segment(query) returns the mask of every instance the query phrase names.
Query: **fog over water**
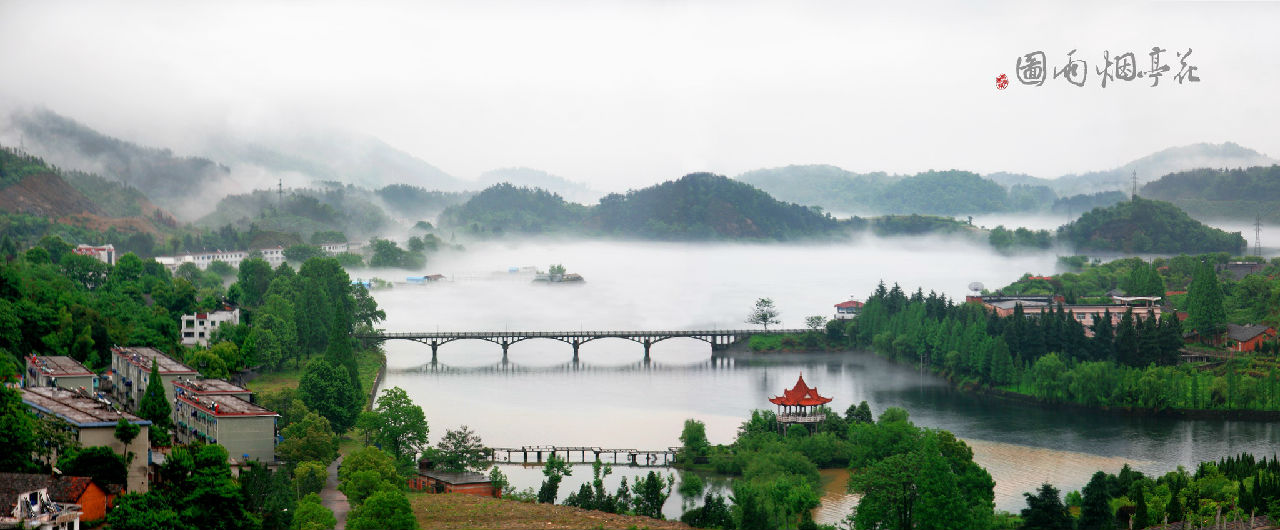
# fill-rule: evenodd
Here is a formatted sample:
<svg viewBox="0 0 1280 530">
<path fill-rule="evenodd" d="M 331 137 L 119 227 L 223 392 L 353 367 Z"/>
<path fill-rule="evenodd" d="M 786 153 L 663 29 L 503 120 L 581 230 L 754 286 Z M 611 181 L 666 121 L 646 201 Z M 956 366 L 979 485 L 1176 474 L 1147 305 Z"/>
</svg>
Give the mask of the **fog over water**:
<svg viewBox="0 0 1280 530">
<path fill-rule="evenodd" d="M 1014 512 L 1024 505 L 1021 495 L 1047 479 L 1066 491 L 1081 487 L 1098 468 L 1116 472 L 1125 461 L 1143 471 L 1158 472 L 1246 450 L 1267 454 L 1280 440 L 1275 424 L 1134 418 L 1112 414 L 1059 410 L 1000 401 L 956 391 L 944 380 L 866 353 L 786 355 L 713 354 L 707 344 L 693 339 L 674 339 L 654 344 L 650 363 L 643 363 L 643 346 L 621 339 L 603 339 L 582 345 L 579 364 L 573 364 L 570 345 L 542 338 L 513 344 L 504 364 L 500 346 L 479 340 L 443 344 L 433 366 L 429 346 L 406 341 L 387 341 L 388 371 L 384 386 L 401 386 L 425 409 L 435 441 L 447 429 L 470 424 L 490 446 L 559 445 L 657 449 L 677 445 L 683 420 L 693 417 L 705 422 L 712 443 L 728 443 L 752 408 L 772 408 L 767 399 L 790 387 L 800 372 L 841 410 L 866 399 L 877 414 L 890 406 L 905 407 L 918 425 L 949 430 L 971 443 L 977 459 L 997 479 L 997 507 Z M 851 296 L 863 300 L 881 279 L 913 292 L 917 285 L 961 300 L 974 280 L 996 289 L 1027 273 L 1055 273 L 1056 255 L 1053 251 L 1000 255 L 983 244 L 933 238 L 866 238 L 820 244 L 692 244 L 544 239 L 518 242 L 499 241 L 469 244 L 465 251 L 434 254 L 424 273 L 441 273 L 451 280 L 424 286 L 401 285 L 374 293 L 387 315 L 387 331 L 749 328 L 743 321 L 755 298 L 771 297 L 780 310 L 784 327 L 802 327 L 806 315 L 832 315 L 832 305 Z M 544 270 L 554 262 L 586 277 L 581 285 L 532 284 L 528 275 L 507 270 L 532 265 Z M 832 499 L 819 512 L 819 520 L 831 522 L 846 514 L 854 499 Z M 508 466 L 517 487 L 537 486 L 542 477 L 537 469 Z M 581 467 L 562 485 L 561 498 L 590 478 L 590 467 Z M 370 271 L 383 279 L 404 281 L 405 271 Z M 619 475 L 644 473 L 633 469 L 617 471 L 606 487 L 615 489 Z M 678 494 L 666 505 L 668 515 L 679 515 Z"/>
</svg>

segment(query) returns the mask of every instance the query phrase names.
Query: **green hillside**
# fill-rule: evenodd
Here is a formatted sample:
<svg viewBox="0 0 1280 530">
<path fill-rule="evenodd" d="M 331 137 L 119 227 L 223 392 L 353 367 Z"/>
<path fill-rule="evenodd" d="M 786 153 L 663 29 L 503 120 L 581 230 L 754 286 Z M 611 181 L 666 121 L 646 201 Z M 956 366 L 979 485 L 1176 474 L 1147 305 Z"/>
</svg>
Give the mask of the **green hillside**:
<svg viewBox="0 0 1280 530">
<path fill-rule="evenodd" d="M 1239 233 L 1230 233 L 1204 225 L 1170 203 L 1145 199 L 1139 197 L 1104 208 L 1096 208 L 1084 214 L 1075 221 L 1059 229 L 1059 236 L 1082 250 L 1166 253 L 1239 252 L 1244 248 L 1245 240 Z"/>
</svg>

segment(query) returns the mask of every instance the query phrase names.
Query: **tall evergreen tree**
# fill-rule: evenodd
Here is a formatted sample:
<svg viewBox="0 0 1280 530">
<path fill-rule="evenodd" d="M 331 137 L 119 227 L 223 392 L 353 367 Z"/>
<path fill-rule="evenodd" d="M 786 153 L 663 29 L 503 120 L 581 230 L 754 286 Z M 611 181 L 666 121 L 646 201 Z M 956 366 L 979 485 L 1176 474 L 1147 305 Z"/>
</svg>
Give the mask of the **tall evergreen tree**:
<svg viewBox="0 0 1280 530">
<path fill-rule="evenodd" d="M 1188 315 L 1186 326 L 1197 333 L 1203 339 L 1215 338 L 1225 330 L 1226 320 L 1223 293 L 1212 265 L 1207 262 L 1203 261 L 1194 268 L 1192 281 L 1188 289 L 1187 299 Z"/>
<path fill-rule="evenodd" d="M 1145 493 L 1141 481 L 1135 481 L 1132 485 L 1130 490 L 1129 497 L 1135 504 L 1135 510 L 1133 514 L 1133 520 L 1131 524 L 1131 528 L 1142 529 L 1151 525 L 1149 510 L 1145 497 Z"/>
<path fill-rule="evenodd" d="M 1099 471 L 1094 474 L 1089 482 L 1082 491 L 1083 497 L 1080 516 L 1078 523 L 1079 530 L 1115 530 L 1115 520 L 1110 505 L 1110 499 L 1108 495 L 1107 473 Z"/>
<path fill-rule="evenodd" d="M 172 410 L 166 396 L 162 379 L 158 369 L 158 362 L 153 359 L 153 365 L 150 372 L 147 385 L 138 407 L 139 416 L 152 422 L 149 431 L 150 441 L 152 445 L 164 446 L 169 444 L 169 437 L 172 430 Z"/>
<path fill-rule="evenodd" d="M 1035 495 L 1028 493 L 1024 493 L 1028 507 L 1021 510 L 1022 524 L 1019 528 L 1023 530 L 1072 530 L 1072 519 L 1062 501 L 1058 490 L 1049 483 L 1043 483 Z"/>
<path fill-rule="evenodd" d="M 1094 314 L 1092 329 L 1094 336 L 1092 343 L 1093 347 L 1093 360 L 1115 360 L 1116 356 L 1115 352 L 1114 335 L 1111 314 L 1109 309 L 1105 309 L 1101 315 Z"/>
<path fill-rule="evenodd" d="M 1129 366 L 1137 366 L 1141 365 L 1138 355 L 1138 337 L 1132 309 L 1130 308 L 1125 311 L 1115 330 L 1115 353 L 1117 362 Z"/>
</svg>

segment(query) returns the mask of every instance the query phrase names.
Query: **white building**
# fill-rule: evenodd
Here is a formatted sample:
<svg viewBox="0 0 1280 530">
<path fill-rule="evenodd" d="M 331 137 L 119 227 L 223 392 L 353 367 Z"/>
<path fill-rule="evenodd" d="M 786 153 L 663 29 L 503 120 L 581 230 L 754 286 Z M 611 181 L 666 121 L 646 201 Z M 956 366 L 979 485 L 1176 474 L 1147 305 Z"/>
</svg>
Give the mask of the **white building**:
<svg viewBox="0 0 1280 530">
<path fill-rule="evenodd" d="M 175 256 L 161 256 L 153 258 L 172 272 L 185 263 L 193 263 L 201 270 L 206 270 L 215 261 L 223 261 L 234 268 L 238 268 L 241 262 L 250 257 L 255 252 L 259 253 L 261 258 L 274 268 L 287 261 L 284 255 L 284 247 L 263 248 L 255 251 L 222 251 L 184 254 Z M 350 243 L 332 243 L 318 245 L 327 255 L 332 256 L 350 251 L 351 247 Z"/>
<path fill-rule="evenodd" d="M 208 313 L 197 313 L 182 316 L 180 325 L 181 337 L 181 343 L 185 345 L 192 345 L 207 346 L 212 332 L 224 323 L 239 324 L 240 312 L 238 308 L 220 310 Z"/>
<path fill-rule="evenodd" d="M 80 244 L 71 252 L 82 255 L 93 257 L 109 265 L 115 265 L 117 257 L 114 247 L 110 244 L 103 246 L 95 246 Z"/>
</svg>

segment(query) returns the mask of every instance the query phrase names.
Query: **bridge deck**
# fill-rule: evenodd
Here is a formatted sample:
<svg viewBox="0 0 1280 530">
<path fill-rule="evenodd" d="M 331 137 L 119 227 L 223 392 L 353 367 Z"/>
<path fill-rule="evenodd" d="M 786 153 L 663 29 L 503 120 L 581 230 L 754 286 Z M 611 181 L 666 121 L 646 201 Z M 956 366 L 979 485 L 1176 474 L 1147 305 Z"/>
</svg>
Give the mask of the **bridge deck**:
<svg viewBox="0 0 1280 530">
<path fill-rule="evenodd" d="M 791 334 L 806 333 L 808 329 L 744 330 L 589 330 L 563 331 L 480 331 L 392 332 L 353 334 L 353 337 L 363 339 L 485 339 L 494 337 L 555 338 L 632 338 L 663 337 L 734 337 L 757 334 Z"/>
<path fill-rule="evenodd" d="M 571 464 L 592 464 L 597 458 L 606 463 L 645 467 L 649 466 L 664 467 L 673 464 L 679 447 L 670 447 L 666 449 L 647 450 L 624 448 L 605 448 L 590 446 L 524 446 L 516 448 L 491 448 L 490 458 L 494 462 L 528 464 L 544 462 L 550 455 L 554 454 Z"/>
</svg>

